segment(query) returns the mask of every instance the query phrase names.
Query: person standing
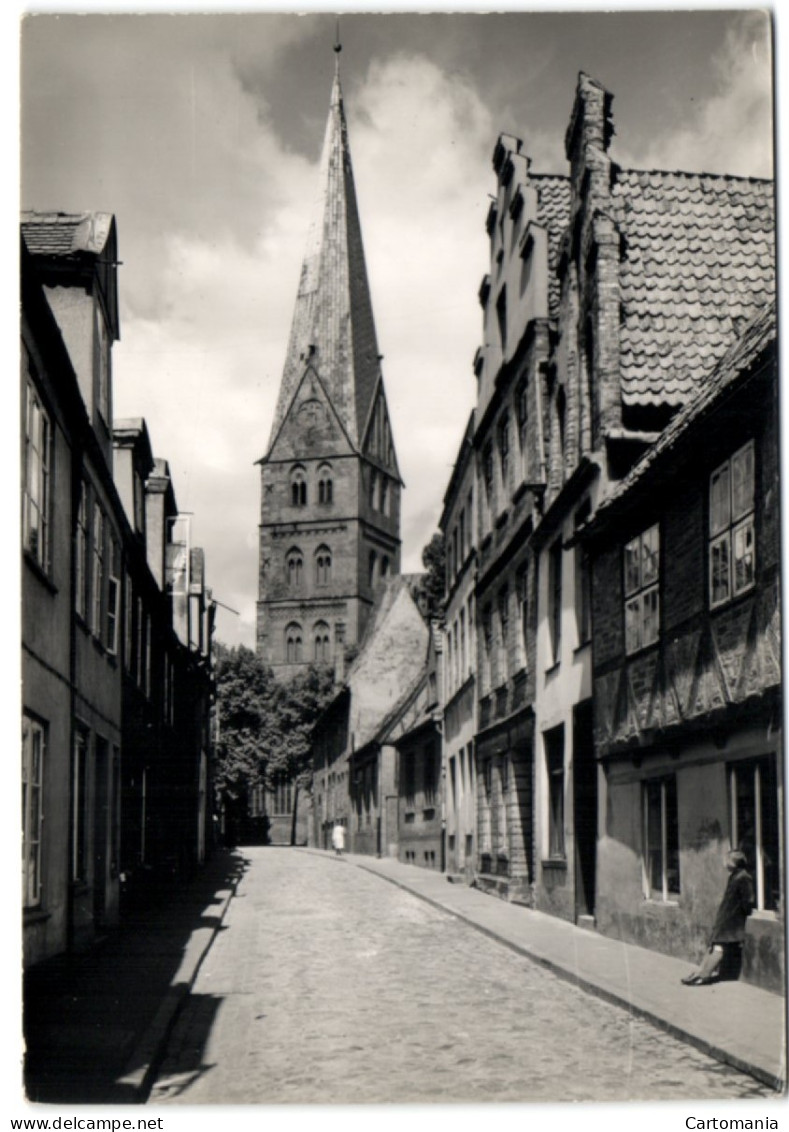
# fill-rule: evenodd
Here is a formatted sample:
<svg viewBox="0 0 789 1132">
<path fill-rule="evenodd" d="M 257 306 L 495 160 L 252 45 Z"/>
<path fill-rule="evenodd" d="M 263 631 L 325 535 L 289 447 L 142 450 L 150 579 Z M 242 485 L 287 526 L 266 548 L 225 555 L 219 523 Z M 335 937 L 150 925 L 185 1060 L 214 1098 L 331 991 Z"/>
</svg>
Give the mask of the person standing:
<svg viewBox="0 0 789 1132">
<path fill-rule="evenodd" d="M 341 856 L 345 846 L 345 834 L 344 827 L 338 822 L 333 826 L 332 837 L 332 843 L 337 856 Z"/>
<path fill-rule="evenodd" d="M 755 904 L 753 882 L 747 867 L 747 858 L 741 850 L 735 850 L 728 853 L 726 865 L 730 875 L 715 920 L 710 937 L 708 949 L 698 969 L 682 979 L 682 983 L 689 986 L 707 985 L 719 980 L 724 959 L 739 958 L 745 936 L 745 923 Z"/>
</svg>

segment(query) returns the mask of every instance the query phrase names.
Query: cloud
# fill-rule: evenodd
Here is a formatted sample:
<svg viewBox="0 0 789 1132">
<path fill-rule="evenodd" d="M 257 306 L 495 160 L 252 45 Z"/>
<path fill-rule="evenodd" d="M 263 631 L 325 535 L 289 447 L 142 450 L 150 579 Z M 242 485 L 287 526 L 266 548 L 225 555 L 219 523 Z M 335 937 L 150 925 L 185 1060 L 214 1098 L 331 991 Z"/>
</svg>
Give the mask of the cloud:
<svg viewBox="0 0 789 1132">
<path fill-rule="evenodd" d="M 715 91 L 688 113 L 687 105 L 683 107 L 685 124 L 668 131 L 649 145 L 638 144 L 644 139 L 628 139 L 628 147 L 623 147 L 617 160 L 641 167 L 773 178 L 772 64 L 769 15 L 763 11 L 744 13 L 727 31 L 723 48 L 710 62 Z"/>
</svg>

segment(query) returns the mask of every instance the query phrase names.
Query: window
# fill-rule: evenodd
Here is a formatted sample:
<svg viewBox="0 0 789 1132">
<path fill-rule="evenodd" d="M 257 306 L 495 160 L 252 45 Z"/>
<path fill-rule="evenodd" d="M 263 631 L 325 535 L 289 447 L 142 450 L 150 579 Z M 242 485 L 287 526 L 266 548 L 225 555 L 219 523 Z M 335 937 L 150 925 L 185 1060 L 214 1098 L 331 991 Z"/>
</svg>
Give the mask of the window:
<svg viewBox="0 0 789 1132">
<path fill-rule="evenodd" d="M 435 803 L 438 780 L 438 770 L 436 754 L 432 744 L 428 744 L 423 747 L 424 770 L 424 799 L 426 807 Z"/>
<path fill-rule="evenodd" d="M 314 658 L 317 663 L 326 663 L 331 659 L 330 650 L 330 632 L 328 623 L 321 621 L 316 623 L 314 630 Z"/>
<path fill-rule="evenodd" d="M 390 561 L 387 555 L 383 555 L 381 561 L 381 576 L 384 578 L 388 577 L 390 572 Z"/>
<path fill-rule="evenodd" d="M 116 655 L 118 650 L 118 625 L 120 613 L 120 578 L 121 572 L 119 543 L 111 535 L 109 547 L 109 568 L 107 594 L 105 642 L 109 654 Z"/>
<path fill-rule="evenodd" d="M 374 582 L 375 578 L 377 559 L 376 551 L 370 551 L 368 563 L 368 577 L 369 585 L 372 586 Z"/>
<path fill-rule="evenodd" d="M 755 581 L 755 539 L 754 514 L 755 449 L 753 442 L 749 442 L 712 473 L 710 480 L 709 525 L 709 578 L 711 607 L 715 607 L 751 588 Z"/>
<path fill-rule="evenodd" d="M 387 477 L 382 474 L 380 482 L 380 511 L 385 516 L 389 514 L 389 483 Z"/>
<path fill-rule="evenodd" d="M 273 798 L 273 808 L 272 812 L 275 814 L 290 814 L 292 810 L 292 784 L 288 781 L 279 781 L 274 785 Z"/>
<path fill-rule="evenodd" d="M 560 657 L 561 635 L 562 589 L 562 567 L 563 549 L 561 536 L 553 543 L 548 552 L 548 618 L 550 637 L 550 665 L 558 662 Z"/>
<path fill-rule="evenodd" d="M 492 445 L 489 441 L 485 447 L 483 453 L 483 477 L 487 504 L 491 508 L 493 499 L 494 479 L 493 456 Z"/>
<path fill-rule="evenodd" d="M 317 549 L 315 558 L 316 580 L 316 584 L 320 586 L 328 585 L 331 581 L 332 559 L 331 553 L 328 547 L 321 546 Z"/>
<path fill-rule="evenodd" d="M 519 605 L 520 641 L 521 664 L 524 669 L 528 667 L 528 650 L 529 634 L 528 630 L 529 610 L 529 576 L 528 565 L 524 565 L 519 571 L 517 579 L 517 597 Z"/>
<path fill-rule="evenodd" d="M 49 545 L 50 489 L 50 471 L 52 432 L 50 420 L 33 385 L 28 381 L 26 388 L 25 459 L 23 506 L 23 533 L 24 547 L 45 570 L 49 568 L 50 549 Z"/>
<path fill-rule="evenodd" d="M 84 882 L 87 878 L 87 804 L 88 792 L 87 788 L 88 746 L 87 732 L 76 731 L 72 766 L 72 818 L 71 841 L 71 878 L 73 882 Z"/>
<path fill-rule="evenodd" d="M 145 623 L 142 599 L 138 596 L 136 604 L 135 648 L 134 672 L 136 680 L 138 686 L 142 687 L 144 679 L 144 662 L 145 650 L 144 633 Z"/>
<path fill-rule="evenodd" d="M 288 586 L 290 590 L 297 591 L 301 589 L 303 578 L 303 556 L 299 549 L 294 547 L 288 553 L 286 561 Z"/>
<path fill-rule="evenodd" d="M 135 470 L 133 480 L 133 502 L 134 510 L 135 530 L 140 533 L 145 533 L 144 499 L 145 498 L 142 478 L 139 472 Z"/>
<path fill-rule="evenodd" d="M 143 690 L 148 699 L 151 695 L 151 686 L 152 666 L 151 662 L 152 642 L 152 627 L 150 614 L 146 613 L 145 618 L 145 647 L 143 681 Z"/>
<path fill-rule="evenodd" d="M 496 301 L 496 312 L 502 353 L 506 349 L 507 339 L 507 305 L 506 286 L 502 286 Z"/>
<path fill-rule="evenodd" d="M 778 908 L 780 897 L 780 856 L 778 810 L 778 795 L 775 759 L 771 756 L 729 765 L 731 827 L 731 846 L 745 852 L 749 868 L 753 871 L 756 893 L 756 907 L 760 910 L 774 910 Z"/>
<path fill-rule="evenodd" d="M 465 615 L 465 610 L 461 610 L 459 617 L 459 658 L 460 674 L 461 680 L 464 679 L 467 673 Z"/>
<path fill-rule="evenodd" d="M 498 445 L 502 484 L 503 484 L 506 491 L 508 485 L 509 477 L 509 414 L 505 413 L 500 420 L 498 426 Z"/>
<path fill-rule="evenodd" d="M 680 894 L 678 817 L 676 781 L 674 776 L 645 782 L 643 787 L 644 873 L 644 894 L 647 899 L 665 901 Z"/>
<path fill-rule="evenodd" d="M 75 557 L 75 605 L 76 611 L 82 618 L 87 619 L 88 593 L 88 561 L 87 557 L 88 539 L 88 502 L 87 485 L 83 480 L 80 485 L 80 494 L 77 515 Z"/>
<path fill-rule="evenodd" d="M 286 642 L 286 657 L 287 663 L 300 663 L 302 660 L 302 633 L 301 626 L 296 623 L 290 623 L 287 627 L 285 632 Z"/>
<path fill-rule="evenodd" d="M 333 501 L 333 483 L 331 469 L 328 465 L 324 465 L 319 469 L 318 492 L 318 500 L 320 504 L 331 504 Z"/>
<path fill-rule="evenodd" d="M 306 474 L 303 467 L 299 466 L 291 470 L 291 505 L 295 507 L 302 507 L 307 505 L 307 491 Z"/>
<path fill-rule="evenodd" d="M 101 638 L 104 591 L 105 557 L 105 544 L 104 516 L 99 504 L 95 501 L 93 511 L 92 566 L 92 613 L 91 628 L 95 636 Z"/>
<path fill-rule="evenodd" d="M 590 565 L 588 549 L 582 541 L 577 541 L 575 548 L 575 608 L 578 645 L 581 646 L 591 639 L 591 616 Z M 591 512 L 591 502 L 587 498 L 575 512 L 574 523 L 576 532 L 589 519 Z"/>
<path fill-rule="evenodd" d="M 544 738 L 545 759 L 548 791 L 548 849 L 549 859 L 564 859 L 566 855 L 564 833 L 564 792 L 565 782 L 564 759 L 564 727 L 561 725 L 545 733 Z"/>
<path fill-rule="evenodd" d="M 133 674 L 133 658 L 134 654 L 133 647 L 134 640 L 133 627 L 134 600 L 131 575 L 127 572 L 125 576 L 124 583 L 124 665 L 127 671 Z"/>
<path fill-rule="evenodd" d="M 24 714 L 23 719 L 22 786 L 23 854 L 22 862 L 23 876 L 23 907 L 33 907 L 41 903 L 42 878 L 41 873 L 41 849 L 43 814 L 43 775 L 46 750 L 46 733 L 43 724 Z"/>
<path fill-rule="evenodd" d="M 516 395 L 518 433 L 521 450 L 524 456 L 524 464 L 525 459 L 527 440 L 528 406 L 528 385 L 525 377 L 519 384 Z M 524 465 L 524 474 L 526 474 L 526 469 Z"/>
<path fill-rule="evenodd" d="M 659 526 L 655 524 L 624 546 L 625 629 L 627 654 L 657 642 L 659 634 Z"/>
</svg>

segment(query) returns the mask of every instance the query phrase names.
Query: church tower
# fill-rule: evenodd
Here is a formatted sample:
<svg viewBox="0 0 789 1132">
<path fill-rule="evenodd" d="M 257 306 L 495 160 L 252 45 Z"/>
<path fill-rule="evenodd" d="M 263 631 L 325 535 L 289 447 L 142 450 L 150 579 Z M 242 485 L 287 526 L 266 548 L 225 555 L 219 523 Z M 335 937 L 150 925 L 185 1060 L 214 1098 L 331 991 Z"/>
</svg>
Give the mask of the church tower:
<svg viewBox="0 0 789 1132">
<path fill-rule="evenodd" d="M 400 571 L 400 479 L 385 395 L 368 284 L 340 82 L 338 54 L 321 162 L 319 194 L 304 256 L 287 353 L 267 453 L 261 460 L 261 500 L 257 650 L 279 677 L 288 678 L 311 663 L 334 663 L 338 651 L 361 640 L 379 580 Z"/>
</svg>

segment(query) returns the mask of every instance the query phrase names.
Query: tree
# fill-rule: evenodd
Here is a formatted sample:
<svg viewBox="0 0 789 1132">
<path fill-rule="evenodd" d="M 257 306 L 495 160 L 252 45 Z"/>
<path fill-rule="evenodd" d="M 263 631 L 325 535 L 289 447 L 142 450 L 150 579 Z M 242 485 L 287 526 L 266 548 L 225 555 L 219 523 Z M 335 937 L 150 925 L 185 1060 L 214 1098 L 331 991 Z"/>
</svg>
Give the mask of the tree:
<svg viewBox="0 0 789 1132">
<path fill-rule="evenodd" d="M 217 643 L 215 670 L 219 727 L 215 781 L 225 799 L 239 800 L 246 797 L 253 786 L 261 786 L 269 792 L 280 780 L 291 781 L 302 787 L 311 781 L 310 747 L 312 727 L 332 694 L 333 677 L 331 669 L 311 667 L 287 683 L 279 682 L 257 654 L 242 646 L 232 649 Z"/>
<path fill-rule="evenodd" d="M 427 620 L 438 620 L 443 623 L 444 617 L 445 575 L 445 561 L 446 555 L 444 535 L 437 531 L 422 551 L 422 562 L 426 572 L 422 576 L 419 585 L 419 592 L 423 602 Z"/>
</svg>

